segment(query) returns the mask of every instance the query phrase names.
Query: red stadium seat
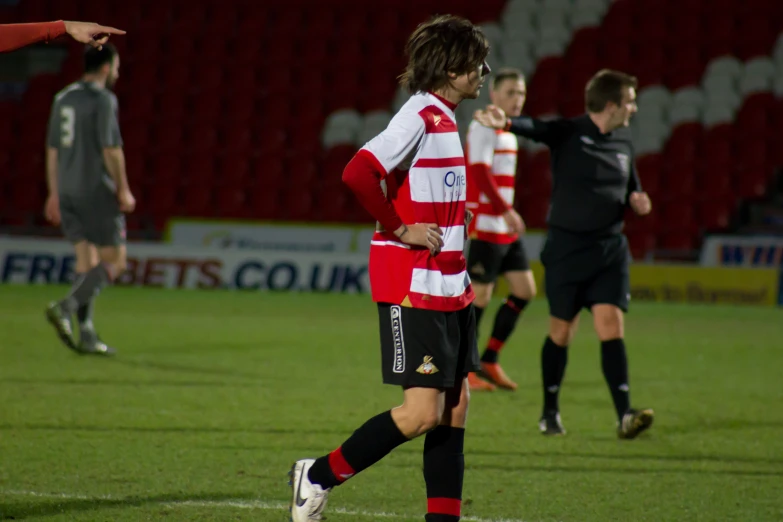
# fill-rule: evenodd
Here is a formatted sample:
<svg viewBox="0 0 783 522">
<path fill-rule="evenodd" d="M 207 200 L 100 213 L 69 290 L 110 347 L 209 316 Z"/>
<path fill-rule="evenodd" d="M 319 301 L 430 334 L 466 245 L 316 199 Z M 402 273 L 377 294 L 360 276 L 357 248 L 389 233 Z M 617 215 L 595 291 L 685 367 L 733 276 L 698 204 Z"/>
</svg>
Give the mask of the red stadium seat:
<svg viewBox="0 0 783 522">
<path fill-rule="evenodd" d="M 541 229 L 546 228 L 546 220 L 549 209 L 549 198 L 540 196 L 531 196 L 520 202 L 516 207 L 525 221 L 527 228 L 532 229 Z"/>
<path fill-rule="evenodd" d="M 299 190 L 299 187 L 293 187 L 287 191 L 283 199 L 283 205 L 288 219 L 295 220 L 309 220 L 312 214 L 312 210 L 313 196 L 308 190 Z"/>
<path fill-rule="evenodd" d="M 656 238 L 655 234 L 643 233 L 637 233 L 633 234 L 628 234 L 629 248 L 630 246 L 631 253 L 634 259 L 640 260 L 644 258 L 656 248 Z"/>
<path fill-rule="evenodd" d="M 737 173 L 735 179 L 735 187 L 736 193 L 740 198 L 754 199 L 763 197 L 767 190 L 767 174 L 763 167 L 749 167 L 740 169 Z"/>
<path fill-rule="evenodd" d="M 211 214 L 214 205 L 212 200 L 213 190 L 211 186 L 205 185 L 193 185 L 188 187 L 184 195 L 183 202 L 183 209 L 187 216 L 191 216 L 195 217 L 202 216 L 207 216 Z"/>
<path fill-rule="evenodd" d="M 734 198 L 731 196 L 724 196 L 724 198 L 719 198 L 703 200 L 699 203 L 697 213 L 697 221 L 699 226 L 709 231 L 719 231 L 727 229 L 729 226 L 734 208 Z"/>
<path fill-rule="evenodd" d="M 686 231 L 674 231 L 661 235 L 658 241 L 658 248 L 662 250 L 681 252 L 690 252 L 696 249 L 696 243 L 694 234 Z"/>
<path fill-rule="evenodd" d="M 662 157 L 658 154 L 647 154 L 639 157 L 636 162 L 637 170 L 643 188 L 652 198 L 658 193 L 662 176 Z"/>
<path fill-rule="evenodd" d="M 658 213 L 658 229 L 663 232 L 667 232 L 684 230 L 690 233 L 696 226 L 695 222 L 693 205 L 690 199 L 680 198 L 664 203 Z"/>
<path fill-rule="evenodd" d="M 354 153 L 353 146 L 321 151 L 320 136 L 326 117 L 337 108 L 352 108 L 364 112 L 389 109 L 405 59 L 400 49 L 411 30 L 439 8 L 436 0 L 424 0 L 412 4 L 387 2 L 370 7 L 356 0 L 313 8 L 302 0 L 287 4 L 242 2 L 241 6 L 214 0 L 195 10 L 187 0 L 140 0 L 131 4 L 65 2 L 54 11 L 52 2 L 22 2 L 6 11 L 15 15 L 10 20 L 29 20 L 20 14 L 55 14 L 76 19 L 83 13 L 126 28 L 130 34 L 116 41 L 123 55 L 122 77 L 116 86 L 130 174 L 144 178 L 144 190 L 162 187 L 149 211 L 140 203 L 141 221 L 160 224 L 171 212 L 210 213 L 207 194 L 195 182 L 221 186 L 223 204 L 240 190 L 247 195 L 229 211 L 234 216 L 298 219 L 369 220 L 367 215 L 341 183 L 342 171 Z M 701 84 L 708 59 L 730 53 L 742 58 L 771 55 L 783 18 L 783 3 L 772 0 L 621 0 L 612 2 L 600 26 L 578 29 L 563 56 L 544 58 L 529 81 L 528 114 L 576 116 L 584 112 L 584 84 L 601 66 L 625 70 L 639 77 L 639 90 L 658 82 L 672 88 Z M 654 218 L 629 222 L 629 236 L 635 256 L 658 246 L 696 245 L 695 228 L 723 228 L 734 206 L 723 203 L 735 197 L 760 197 L 778 165 L 783 167 L 783 102 L 771 93 L 756 93 L 743 100 L 734 123 L 702 130 L 697 124 L 675 127 L 663 151 L 637 158 L 642 185 L 654 198 Z M 81 49 L 68 46 L 69 54 L 57 76 L 35 78 L 21 104 L 0 102 L 0 139 L 9 151 L 0 160 L 7 181 L 32 177 L 42 170 L 41 146 L 53 93 L 81 73 Z M 547 151 L 520 156 L 517 192 L 529 223 L 543 225 L 552 185 Z M 454 0 L 448 9 L 476 21 L 499 21 L 506 2 Z M 690 225 L 676 232 L 667 213 L 681 214 L 686 200 L 691 207 Z M 184 196 L 193 195 L 192 201 L 173 198 L 166 186 L 189 180 Z M 287 189 L 291 182 L 313 185 L 301 199 Z M 649 232 L 657 226 L 669 234 L 659 242 Z M 180 37 L 166 41 L 165 34 L 176 34 Z"/>
<path fill-rule="evenodd" d="M 552 185 L 550 155 L 548 149 L 543 149 L 531 155 L 530 163 L 528 164 L 529 174 L 527 177 L 528 181 L 528 193 L 541 197 L 550 195 Z"/>
</svg>

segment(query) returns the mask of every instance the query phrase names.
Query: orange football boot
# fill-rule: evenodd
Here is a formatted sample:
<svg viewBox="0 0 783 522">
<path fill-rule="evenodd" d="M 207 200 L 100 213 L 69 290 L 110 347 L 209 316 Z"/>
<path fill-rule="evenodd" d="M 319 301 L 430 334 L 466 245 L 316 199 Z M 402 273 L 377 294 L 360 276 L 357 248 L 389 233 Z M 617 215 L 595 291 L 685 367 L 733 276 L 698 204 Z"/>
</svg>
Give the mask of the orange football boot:
<svg viewBox="0 0 783 522">
<path fill-rule="evenodd" d="M 471 391 L 493 391 L 497 388 L 495 385 L 482 379 L 476 374 L 476 373 L 472 372 L 468 374 L 468 383 Z"/>
<path fill-rule="evenodd" d="M 510 379 L 499 364 L 500 363 L 493 363 L 481 362 L 481 375 L 499 387 L 513 391 L 517 389 L 517 384 Z"/>
</svg>

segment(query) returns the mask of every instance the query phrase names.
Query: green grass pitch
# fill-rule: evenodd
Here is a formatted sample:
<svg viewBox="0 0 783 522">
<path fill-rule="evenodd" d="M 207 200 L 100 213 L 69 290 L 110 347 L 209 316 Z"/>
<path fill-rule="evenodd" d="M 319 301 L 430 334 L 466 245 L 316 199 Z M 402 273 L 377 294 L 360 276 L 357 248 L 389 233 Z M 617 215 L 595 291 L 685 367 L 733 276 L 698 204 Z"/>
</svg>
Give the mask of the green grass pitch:
<svg viewBox="0 0 783 522">
<path fill-rule="evenodd" d="M 65 287 L 0 287 L 0 520 L 93 521 L 182 520 L 217 521 L 288 521 L 286 473 L 294 459 L 323 454 L 336 446 L 367 418 L 399 403 L 400 390 L 380 384 L 377 313 L 368 296 L 191 291 L 109 288 L 98 299 L 95 318 L 101 335 L 120 350 L 115 360 L 78 356 L 63 348 L 43 317 L 45 303 L 65 293 Z M 538 357 L 547 326 L 546 301 L 537 300 L 530 306 L 501 357 L 507 372 L 521 384 L 518 392 L 473 393 L 468 426 L 463 512 L 465 520 L 532 522 L 679 521 L 783 521 L 783 310 L 774 309 L 633 304 L 626 321 L 633 404 L 656 409 L 657 418 L 651 431 L 633 442 L 616 439 L 611 401 L 600 371 L 599 349 L 587 314 L 572 348 L 560 404 L 568 436 L 546 439 L 536 431 L 541 399 Z M 426 504 L 421 467 L 421 439 L 406 445 L 332 493 L 327 515 L 331 521 L 422 521 Z M 497 302 L 484 318 L 482 333 L 487 335 Z"/>
</svg>

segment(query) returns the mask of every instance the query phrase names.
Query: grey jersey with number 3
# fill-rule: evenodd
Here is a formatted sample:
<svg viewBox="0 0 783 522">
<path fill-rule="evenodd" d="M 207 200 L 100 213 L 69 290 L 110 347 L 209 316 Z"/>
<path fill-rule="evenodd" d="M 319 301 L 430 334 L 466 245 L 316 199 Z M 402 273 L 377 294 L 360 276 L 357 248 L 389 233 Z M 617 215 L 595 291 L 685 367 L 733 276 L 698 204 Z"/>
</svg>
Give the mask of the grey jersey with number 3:
<svg viewBox="0 0 783 522">
<path fill-rule="evenodd" d="M 109 90 L 90 82 L 79 81 L 70 85 L 58 93 L 55 97 L 49 121 L 47 145 L 58 150 L 58 189 L 61 196 L 85 197 L 107 189 L 116 193 L 116 185 L 106 169 L 103 157 L 103 149 L 110 147 L 121 147 L 123 143 L 119 127 L 117 97 Z"/>
</svg>

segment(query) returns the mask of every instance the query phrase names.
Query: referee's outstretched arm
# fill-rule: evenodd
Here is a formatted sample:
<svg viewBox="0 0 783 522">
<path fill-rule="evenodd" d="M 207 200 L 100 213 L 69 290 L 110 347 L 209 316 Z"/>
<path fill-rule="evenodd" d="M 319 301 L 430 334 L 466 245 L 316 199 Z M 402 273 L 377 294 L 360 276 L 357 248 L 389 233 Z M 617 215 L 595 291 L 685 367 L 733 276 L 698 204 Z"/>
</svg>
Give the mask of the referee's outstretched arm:
<svg viewBox="0 0 783 522">
<path fill-rule="evenodd" d="M 566 121 L 561 119 L 546 121 L 540 120 L 525 116 L 509 118 L 500 108 L 490 104 L 486 109 L 476 111 L 474 117 L 478 122 L 487 127 L 501 130 L 505 130 L 524 137 L 550 146 L 555 144 L 567 136 L 568 132 Z"/>
</svg>

